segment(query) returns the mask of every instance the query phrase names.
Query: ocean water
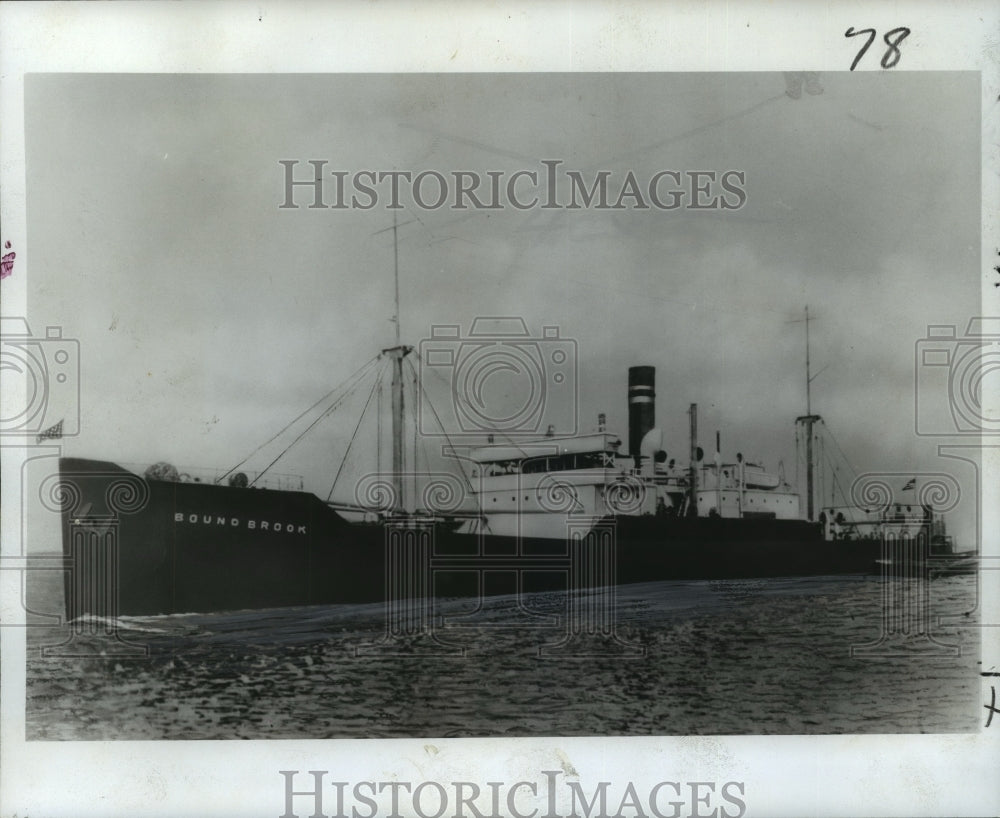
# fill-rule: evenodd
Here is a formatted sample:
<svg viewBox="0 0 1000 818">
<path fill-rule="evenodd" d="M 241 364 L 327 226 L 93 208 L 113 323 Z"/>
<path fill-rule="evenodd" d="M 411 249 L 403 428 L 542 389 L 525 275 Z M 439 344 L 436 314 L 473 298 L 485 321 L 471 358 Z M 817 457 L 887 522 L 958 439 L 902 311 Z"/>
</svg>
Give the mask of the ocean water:
<svg viewBox="0 0 1000 818">
<path fill-rule="evenodd" d="M 600 629 L 572 614 L 564 594 L 489 598 L 477 609 L 470 600 L 438 602 L 426 629 L 404 637 L 389 637 L 383 605 L 332 605 L 217 614 L 192 614 L 80 622 L 28 629 L 26 729 L 28 740 L 215 739 L 596 735 L 900 733 L 976 731 L 980 726 L 977 576 L 944 574 L 916 587 L 872 576 L 650 583 L 619 588 Z M 59 612 L 62 590 L 57 572 L 38 572 L 28 577 L 29 608 L 38 613 Z"/>
</svg>

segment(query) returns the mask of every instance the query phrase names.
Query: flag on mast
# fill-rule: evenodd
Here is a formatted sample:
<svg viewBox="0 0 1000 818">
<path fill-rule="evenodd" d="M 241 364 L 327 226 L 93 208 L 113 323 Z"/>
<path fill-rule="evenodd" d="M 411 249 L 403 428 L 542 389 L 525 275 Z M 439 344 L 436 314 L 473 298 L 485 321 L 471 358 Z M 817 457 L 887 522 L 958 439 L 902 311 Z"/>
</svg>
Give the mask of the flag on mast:
<svg viewBox="0 0 1000 818">
<path fill-rule="evenodd" d="M 47 429 L 39 433 L 36 437 L 36 443 L 40 443 L 46 439 L 61 439 L 63 436 L 63 425 L 64 419 L 61 419 L 60 421 Z"/>
</svg>

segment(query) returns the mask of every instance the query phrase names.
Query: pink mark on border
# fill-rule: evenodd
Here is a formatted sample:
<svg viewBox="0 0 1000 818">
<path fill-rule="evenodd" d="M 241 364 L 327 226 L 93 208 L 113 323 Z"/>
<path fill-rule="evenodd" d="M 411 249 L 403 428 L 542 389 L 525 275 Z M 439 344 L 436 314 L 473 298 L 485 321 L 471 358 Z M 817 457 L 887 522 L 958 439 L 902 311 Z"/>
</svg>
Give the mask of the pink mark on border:
<svg viewBox="0 0 1000 818">
<path fill-rule="evenodd" d="M 16 255 L 13 251 L 9 253 L 4 254 L 0 260 L 0 280 L 5 279 L 11 275 L 13 271 L 14 262 Z M 9 241 L 5 243 L 5 246 L 8 250 L 11 246 Z"/>
</svg>

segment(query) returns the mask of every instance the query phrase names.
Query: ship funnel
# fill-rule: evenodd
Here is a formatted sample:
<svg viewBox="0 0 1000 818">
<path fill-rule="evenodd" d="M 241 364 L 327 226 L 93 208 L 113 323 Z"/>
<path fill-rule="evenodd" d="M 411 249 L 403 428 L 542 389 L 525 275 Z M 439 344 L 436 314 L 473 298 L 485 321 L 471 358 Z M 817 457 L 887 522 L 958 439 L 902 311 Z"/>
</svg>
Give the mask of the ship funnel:
<svg viewBox="0 0 1000 818">
<path fill-rule="evenodd" d="M 628 369 L 629 453 L 635 458 L 637 468 L 639 465 L 641 443 L 646 434 L 655 426 L 655 366 L 635 366 Z"/>
</svg>

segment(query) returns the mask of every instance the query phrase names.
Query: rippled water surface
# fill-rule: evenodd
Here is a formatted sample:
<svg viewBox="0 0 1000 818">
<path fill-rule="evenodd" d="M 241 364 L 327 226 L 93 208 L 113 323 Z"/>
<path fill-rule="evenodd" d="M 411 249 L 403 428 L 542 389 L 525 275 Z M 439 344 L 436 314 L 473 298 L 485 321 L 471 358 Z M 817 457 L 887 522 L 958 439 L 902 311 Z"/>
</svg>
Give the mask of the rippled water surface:
<svg viewBox="0 0 1000 818">
<path fill-rule="evenodd" d="M 321 606 L 223 614 L 125 618 L 114 629 L 110 623 L 81 623 L 28 630 L 27 739 L 165 739 L 727 734 L 952 732 L 977 730 L 979 725 L 976 576 L 938 576 L 927 585 L 926 605 L 911 589 L 868 577 L 650 583 L 619 588 L 615 610 L 617 638 L 572 636 L 585 627 L 567 614 L 566 598 L 551 593 L 528 596 L 520 610 L 512 597 L 490 599 L 475 613 L 468 601 L 438 603 L 433 637 L 386 641 L 386 613 L 381 605 Z M 29 577 L 29 606 L 36 612 L 58 611 L 62 600 L 57 577 Z M 930 630 L 930 638 L 903 634 L 903 629 Z M 906 615 L 883 623 L 883 612 Z"/>
</svg>

